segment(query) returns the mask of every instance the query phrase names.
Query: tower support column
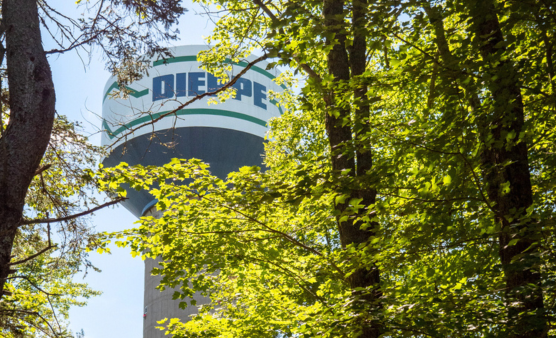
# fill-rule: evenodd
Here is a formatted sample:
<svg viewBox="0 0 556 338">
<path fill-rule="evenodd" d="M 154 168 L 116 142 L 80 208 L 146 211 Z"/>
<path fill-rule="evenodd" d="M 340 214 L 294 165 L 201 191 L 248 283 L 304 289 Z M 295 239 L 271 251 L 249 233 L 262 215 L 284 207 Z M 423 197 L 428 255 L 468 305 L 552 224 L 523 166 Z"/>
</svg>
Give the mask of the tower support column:
<svg viewBox="0 0 556 338">
<path fill-rule="evenodd" d="M 185 301 L 190 302 L 191 298 L 172 300 L 173 293 L 180 290 L 171 288 L 161 291 L 155 288 L 160 284 L 162 277 L 151 275 L 152 268 L 158 267 L 158 265 L 162 260 L 160 257 L 156 259 L 149 258 L 145 259 L 145 273 L 143 327 L 143 338 L 168 338 L 164 331 L 155 327 L 163 326 L 156 322 L 164 319 L 179 318 L 181 322 L 186 322 L 190 320 L 192 315 L 195 315 L 199 312 L 197 306 L 188 306 L 184 309 L 179 308 L 179 303 Z M 193 297 L 198 306 L 210 303 L 210 298 L 201 295 L 197 292 Z M 145 216 L 153 216 L 159 218 L 163 215 L 158 211 L 154 205 L 145 214 Z"/>
</svg>

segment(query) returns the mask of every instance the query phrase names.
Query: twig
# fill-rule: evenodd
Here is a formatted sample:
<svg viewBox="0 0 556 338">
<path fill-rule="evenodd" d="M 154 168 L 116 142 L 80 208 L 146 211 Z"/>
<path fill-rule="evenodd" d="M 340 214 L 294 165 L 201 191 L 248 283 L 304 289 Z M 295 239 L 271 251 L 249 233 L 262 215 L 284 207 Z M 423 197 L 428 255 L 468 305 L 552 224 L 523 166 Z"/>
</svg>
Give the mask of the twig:
<svg viewBox="0 0 556 338">
<path fill-rule="evenodd" d="M 58 326 L 58 328 L 61 332 L 61 328 L 60 323 L 56 315 L 56 312 L 54 307 L 51 301 L 49 296 L 47 294 L 47 298 L 49 305 L 50 305 L 53 316 Z"/>
</svg>

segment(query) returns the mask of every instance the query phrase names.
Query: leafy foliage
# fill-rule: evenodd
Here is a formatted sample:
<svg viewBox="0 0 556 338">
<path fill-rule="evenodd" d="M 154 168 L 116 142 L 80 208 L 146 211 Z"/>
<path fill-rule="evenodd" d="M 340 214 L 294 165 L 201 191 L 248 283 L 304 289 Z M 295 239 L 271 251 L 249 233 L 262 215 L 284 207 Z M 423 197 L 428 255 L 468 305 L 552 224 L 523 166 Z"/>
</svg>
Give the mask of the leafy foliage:
<svg viewBox="0 0 556 338">
<path fill-rule="evenodd" d="M 554 310 L 554 157 L 553 26 L 553 4 L 544 2 L 454 1 L 432 2 L 364 2 L 364 26 L 354 25 L 354 10 L 361 2 L 329 1 L 341 4 L 340 29 L 333 33 L 321 1 L 202 1 L 220 10 L 211 50 L 200 55 L 209 70 L 225 66 L 225 58 L 241 58 L 258 47 L 274 59 L 273 66 L 287 65 L 302 77 L 301 91 L 276 94 L 287 111 L 281 118 L 272 120 L 265 156 L 266 169 L 242 168 L 223 181 L 211 176 L 208 166 L 196 160 L 176 160 L 160 168 L 121 166 L 101 171 L 106 189 L 115 189 L 123 183 L 137 189 L 148 189 L 156 199 L 161 218 L 142 217 L 137 228 L 116 235 L 120 245 L 129 245 L 135 254 L 165 259 L 152 273 L 162 275 L 161 287 L 180 287 L 175 297 L 183 299 L 198 290 L 211 297 L 212 303 L 186 324 L 171 320 L 165 326 L 175 337 L 339 337 L 365 336 L 365 327 L 380 326 L 383 337 L 538 337 L 553 334 Z M 350 73 L 348 79 L 339 79 L 334 70 L 333 48 L 343 49 L 353 58 L 355 36 L 362 31 L 366 39 L 366 69 L 360 74 Z M 336 170 L 335 160 L 355 157 L 356 168 L 362 165 L 361 154 L 372 152 L 372 168 L 356 175 L 350 169 Z M 373 234 L 365 242 L 346 244 L 342 241 L 342 225 L 350 222 Z M 349 278 L 361 271 L 380 271 L 380 283 L 356 289 Z M 331 130 L 349 128 L 352 139 L 330 145 Z M 375 203 L 363 203 L 356 193 L 365 189 L 377 191 Z M 298 77 L 286 71 L 277 80 L 294 85 Z M 381 294 L 377 301 L 369 301 L 366 295 Z M 364 97 L 356 95 L 363 86 L 367 90 Z M 357 113 L 368 106 L 368 115 Z M 332 116 L 339 122 L 331 126 Z"/>
</svg>

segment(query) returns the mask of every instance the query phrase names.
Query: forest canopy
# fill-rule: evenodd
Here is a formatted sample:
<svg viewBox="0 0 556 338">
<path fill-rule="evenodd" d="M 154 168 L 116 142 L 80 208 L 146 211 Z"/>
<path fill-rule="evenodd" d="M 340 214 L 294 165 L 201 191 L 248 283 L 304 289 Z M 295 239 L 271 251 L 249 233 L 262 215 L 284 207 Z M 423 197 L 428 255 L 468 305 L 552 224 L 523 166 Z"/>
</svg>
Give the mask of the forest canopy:
<svg viewBox="0 0 556 338">
<path fill-rule="evenodd" d="M 279 102 L 285 114 L 271 121 L 263 167 L 245 167 L 222 180 L 210 174 L 210 167 L 197 160 L 174 160 L 161 168 L 122 165 L 99 172 L 107 190 L 125 183 L 137 189 L 148 189 L 155 198 L 162 218 L 142 217 L 137 228 L 115 235 L 118 244 L 130 246 L 135 254 L 165 259 L 152 273 L 162 275 L 161 287 L 178 287 L 180 299 L 199 291 L 211 297 L 212 303 L 203 307 L 201 313 L 185 324 L 172 319 L 162 324 L 175 337 L 547 337 L 555 334 L 555 236 L 554 217 L 555 112 L 553 49 L 556 21 L 555 6 L 550 0 L 506 1 L 485 0 L 409 1 L 326 0 L 322 1 L 254 1 L 201 0 L 216 23 L 215 31 L 207 40 L 213 48 L 199 55 L 207 69 L 220 75 L 230 60 L 240 60 L 258 48 L 274 67 L 289 67 L 275 80 L 296 90 L 268 94 Z"/>
</svg>

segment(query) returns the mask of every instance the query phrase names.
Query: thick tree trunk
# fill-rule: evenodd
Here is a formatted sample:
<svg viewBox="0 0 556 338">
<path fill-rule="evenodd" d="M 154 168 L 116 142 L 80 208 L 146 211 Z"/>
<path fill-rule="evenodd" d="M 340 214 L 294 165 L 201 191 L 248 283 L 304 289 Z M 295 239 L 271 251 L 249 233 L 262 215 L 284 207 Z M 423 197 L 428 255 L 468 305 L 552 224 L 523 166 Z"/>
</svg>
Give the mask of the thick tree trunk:
<svg viewBox="0 0 556 338">
<path fill-rule="evenodd" d="M 485 64 L 483 66 L 488 76 L 484 76 L 494 102 L 494 111 L 484 118 L 487 124 L 483 129 L 492 132 L 492 142 L 483 145 L 482 158 L 484 175 L 486 182 L 489 199 L 495 202 L 496 218 L 501 228 L 499 239 L 499 252 L 506 279 L 506 293 L 508 308 L 508 328 L 510 337 L 541 337 L 546 334 L 546 320 L 543 312 L 544 308 L 540 274 L 536 271 L 538 264 L 537 247 L 533 245 L 537 234 L 531 221 L 525 217 L 527 208 L 533 203 L 526 139 L 520 139 L 524 123 L 524 109 L 519 84 L 518 74 L 512 62 L 506 60 L 506 50 L 503 44 L 504 40 L 494 4 L 491 0 L 482 0 L 468 2 L 473 24 L 472 28 L 480 44 L 480 51 Z M 504 191 L 504 185 L 509 183 L 509 191 Z M 516 239 L 517 243 L 510 243 L 511 239 Z"/>
<path fill-rule="evenodd" d="M 2 23 L 5 29 L 9 93 L 10 93 L 10 119 L 7 127 L 0 139 L 0 298 L 3 293 L 5 279 L 10 273 L 10 261 L 13 242 L 16 231 L 21 221 L 27 190 L 48 145 L 55 114 L 55 95 L 50 68 L 42 46 L 38 11 L 36 0 L 2 0 Z"/>
<path fill-rule="evenodd" d="M 368 150 L 356 145 L 356 152 L 352 150 L 353 145 L 350 110 L 349 105 L 341 105 L 335 98 L 335 94 L 331 92 L 326 100 L 329 111 L 326 116 L 325 124 L 332 153 L 331 159 L 333 171 L 337 175 L 341 175 L 342 171 L 350 170 L 346 175 L 351 178 L 352 191 L 350 196 L 364 199 L 361 203 L 367 206 L 375 203 L 376 193 L 375 189 L 365 189 L 359 186 L 355 179 L 357 175 L 363 176 L 372 167 L 372 153 Z M 335 82 L 347 84 L 350 79 L 350 66 L 352 75 L 357 76 L 362 74 L 365 70 L 366 62 L 365 22 L 366 0 L 354 1 L 353 24 L 354 42 L 351 52 L 351 58 L 348 58 L 344 17 L 344 0 L 325 0 L 323 10 L 324 14 L 325 26 L 337 41 L 328 55 L 328 72 L 334 76 Z M 370 288 L 369 292 L 364 293 L 354 292 L 354 296 L 365 302 L 354 302 L 362 306 L 353 307 L 355 311 L 368 311 L 372 309 L 380 309 L 379 299 L 381 295 L 380 290 L 380 278 L 377 266 L 357 269 L 349 278 L 349 282 L 352 289 L 361 288 Z M 348 220 L 342 221 L 338 217 L 340 240 L 343 247 L 366 243 L 373 234 L 373 229 L 362 230 L 360 224 L 353 221 L 351 216 Z M 369 108 L 366 97 L 367 92 L 366 85 L 360 84 L 355 91 L 355 96 L 360 102 L 356 115 L 355 131 L 357 136 L 365 135 L 368 130 Z M 378 321 L 374 320 L 363 325 L 360 337 L 369 338 L 377 338 L 382 330 Z M 342 213 L 348 208 L 346 203 L 336 205 L 336 209 Z M 368 208 L 360 212 L 368 212 Z"/>
</svg>

